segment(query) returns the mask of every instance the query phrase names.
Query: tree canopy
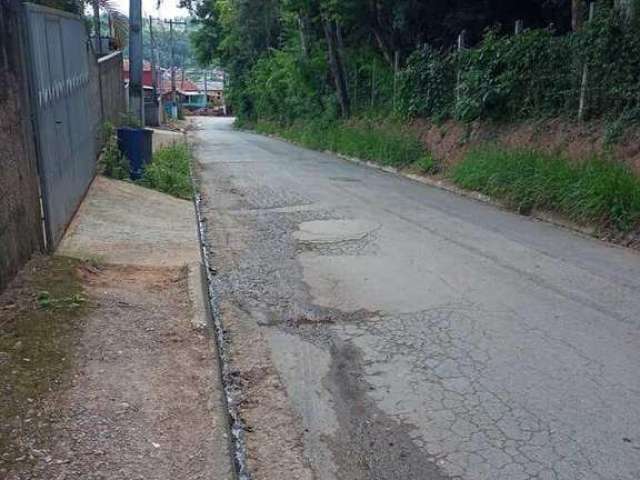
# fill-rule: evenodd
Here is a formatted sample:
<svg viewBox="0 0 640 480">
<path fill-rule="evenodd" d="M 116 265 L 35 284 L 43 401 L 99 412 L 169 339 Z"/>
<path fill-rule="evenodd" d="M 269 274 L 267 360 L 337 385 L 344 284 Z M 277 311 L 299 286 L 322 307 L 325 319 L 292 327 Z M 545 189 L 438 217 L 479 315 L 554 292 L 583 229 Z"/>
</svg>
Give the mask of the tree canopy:
<svg viewBox="0 0 640 480">
<path fill-rule="evenodd" d="M 475 73 L 487 75 L 476 91 L 484 105 L 491 97 L 483 90 L 495 88 L 504 67 L 495 56 L 503 49 L 515 63 L 527 59 L 538 62 L 550 53 L 565 76 L 560 81 L 572 89 L 576 86 L 571 56 L 580 55 L 576 41 L 558 43 L 552 39 L 583 27 L 587 15 L 586 0 L 401 0 L 181 0 L 194 13 L 201 27 L 191 37 L 198 60 L 204 64 L 220 63 L 229 74 L 230 88 L 228 98 L 241 118 L 254 118 L 265 112 L 286 122 L 321 111 L 323 115 L 349 117 L 354 110 L 366 104 L 373 108 L 379 98 L 392 99 L 395 106 L 399 90 L 397 70 L 420 64 L 418 52 L 430 49 L 422 66 L 425 70 L 415 78 L 422 83 L 414 85 L 414 90 L 424 90 L 426 76 L 442 75 L 436 89 L 447 88 L 449 92 L 431 100 L 441 103 L 450 102 L 453 95 L 450 52 L 455 52 L 458 37 L 463 31 L 466 46 L 484 45 L 488 56 L 457 58 L 471 68 L 486 68 L 481 72 L 475 70 L 463 78 L 473 79 Z M 518 42 L 501 42 L 499 38 L 512 36 L 518 19 L 528 31 L 547 32 L 529 36 Z M 603 0 L 597 3 L 607 8 L 615 6 L 630 10 L 637 0 Z M 472 108 L 472 112 L 483 112 L 483 107 Z M 492 65 L 482 65 L 490 56 Z M 608 30 L 615 37 L 615 27 Z M 424 94 L 433 97 L 431 89 Z M 516 78 L 524 77 L 515 71 Z M 505 91 L 494 94 L 505 96 Z"/>
</svg>

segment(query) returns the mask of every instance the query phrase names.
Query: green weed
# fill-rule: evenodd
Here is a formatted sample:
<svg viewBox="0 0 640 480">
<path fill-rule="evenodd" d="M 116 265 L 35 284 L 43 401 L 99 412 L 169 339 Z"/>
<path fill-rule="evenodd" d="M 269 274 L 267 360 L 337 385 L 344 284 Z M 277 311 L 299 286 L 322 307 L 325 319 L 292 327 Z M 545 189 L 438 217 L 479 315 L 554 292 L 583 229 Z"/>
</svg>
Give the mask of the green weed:
<svg viewBox="0 0 640 480">
<path fill-rule="evenodd" d="M 426 153 L 415 161 L 413 165 L 416 170 L 420 173 L 425 174 L 433 174 L 439 172 L 439 166 L 438 164 L 430 153 L 426 152 Z"/>
<path fill-rule="evenodd" d="M 624 166 L 599 158 L 594 158 L 581 163 L 573 163 L 564 156 L 548 154 L 532 150 L 509 150 L 496 147 L 485 147 L 470 151 L 462 162 L 450 172 L 451 179 L 461 187 L 478 191 L 503 200 L 525 214 L 532 209 L 541 209 L 560 213 L 579 223 L 596 225 L 601 228 L 626 232 L 640 224 L 640 180 Z"/>
<path fill-rule="evenodd" d="M 129 163 L 125 156 L 119 150 L 116 137 L 114 133 L 114 129 L 113 125 L 109 123 L 105 123 L 103 127 L 103 136 L 105 144 L 102 154 L 100 158 L 99 166 L 103 174 L 108 177 L 121 180 L 128 179 L 130 174 Z"/>
<path fill-rule="evenodd" d="M 144 186 L 150 188 L 184 199 L 191 199 L 193 195 L 190 172 L 190 165 L 192 154 L 190 147 L 185 143 L 178 143 L 161 149 L 154 153 L 152 162 L 146 166 L 142 177 L 139 183 Z"/>
</svg>

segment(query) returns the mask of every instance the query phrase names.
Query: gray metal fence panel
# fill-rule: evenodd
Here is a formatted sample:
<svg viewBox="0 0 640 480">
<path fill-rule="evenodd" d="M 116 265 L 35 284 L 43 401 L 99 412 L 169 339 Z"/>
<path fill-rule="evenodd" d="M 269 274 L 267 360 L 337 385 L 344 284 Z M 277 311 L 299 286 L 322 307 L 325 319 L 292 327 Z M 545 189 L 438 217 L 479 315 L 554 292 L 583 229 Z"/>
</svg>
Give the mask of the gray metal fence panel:
<svg viewBox="0 0 640 480">
<path fill-rule="evenodd" d="M 61 239 L 68 224 L 71 220 L 95 174 L 97 145 L 93 127 L 95 122 L 91 117 L 89 107 L 89 61 L 94 61 L 90 48 L 88 34 L 83 20 L 78 16 L 32 4 L 25 4 L 26 20 L 29 32 L 34 104 L 36 112 L 39 153 L 39 163 L 49 247 L 54 249 Z"/>
</svg>

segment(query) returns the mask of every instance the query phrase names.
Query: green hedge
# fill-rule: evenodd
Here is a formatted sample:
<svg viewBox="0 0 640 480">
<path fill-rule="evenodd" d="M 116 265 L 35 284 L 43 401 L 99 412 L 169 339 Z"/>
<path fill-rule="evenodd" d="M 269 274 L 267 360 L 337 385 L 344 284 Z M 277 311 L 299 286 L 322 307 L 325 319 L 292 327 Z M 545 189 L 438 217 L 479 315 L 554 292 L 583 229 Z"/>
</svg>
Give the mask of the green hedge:
<svg viewBox="0 0 640 480">
<path fill-rule="evenodd" d="M 640 29 L 637 23 L 620 18 L 617 12 L 603 6 L 598 9 L 595 19 L 582 32 L 559 36 L 546 30 L 529 30 L 517 35 L 502 35 L 490 30 L 479 45 L 469 49 L 445 52 L 423 47 L 410 56 L 400 78 L 400 99 L 397 103 L 399 113 L 407 116 L 439 118 L 450 117 L 465 121 L 473 121 L 478 119 L 513 120 L 564 115 L 574 117 L 578 114 L 583 66 L 588 66 L 589 75 L 586 102 L 588 116 L 618 118 L 622 116 L 628 120 L 640 120 Z"/>
</svg>

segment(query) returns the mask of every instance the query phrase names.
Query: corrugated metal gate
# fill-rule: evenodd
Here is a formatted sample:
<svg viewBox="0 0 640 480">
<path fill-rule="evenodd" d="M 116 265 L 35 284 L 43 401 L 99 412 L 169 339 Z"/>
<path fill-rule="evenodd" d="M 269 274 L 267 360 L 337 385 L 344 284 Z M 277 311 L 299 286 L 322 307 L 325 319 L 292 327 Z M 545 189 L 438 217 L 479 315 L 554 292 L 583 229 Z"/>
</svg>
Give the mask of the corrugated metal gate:
<svg viewBox="0 0 640 480">
<path fill-rule="evenodd" d="M 32 4 L 25 4 L 25 13 L 29 34 L 29 49 L 31 60 L 32 95 L 37 125 L 38 160 L 42 187 L 43 206 L 49 247 L 54 248 L 60 241 L 68 224 L 79 205 L 94 175 L 96 167 L 96 140 L 89 108 L 89 62 L 91 58 L 86 27 L 82 19 L 78 16 Z"/>
</svg>

